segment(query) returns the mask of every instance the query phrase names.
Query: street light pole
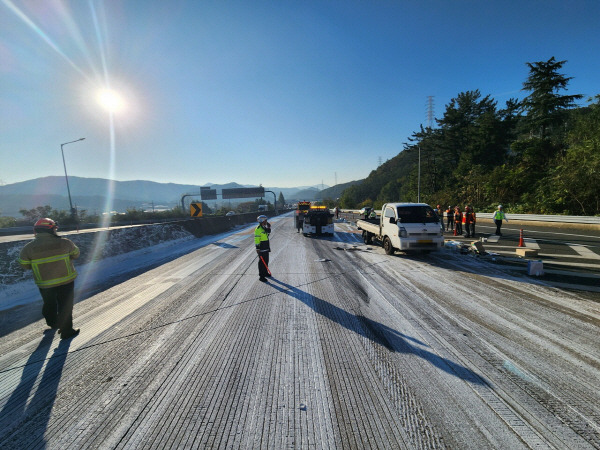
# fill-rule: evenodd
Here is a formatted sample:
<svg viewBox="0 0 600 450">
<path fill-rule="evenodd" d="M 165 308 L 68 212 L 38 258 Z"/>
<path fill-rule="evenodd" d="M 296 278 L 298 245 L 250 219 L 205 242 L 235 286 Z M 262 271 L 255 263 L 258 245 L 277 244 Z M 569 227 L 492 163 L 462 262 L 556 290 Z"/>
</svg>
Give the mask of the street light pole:
<svg viewBox="0 0 600 450">
<path fill-rule="evenodd" d="M 421 168 L 421 153 L 420 144 L 418 147 L 418 197 L 417 202 L 420 203 L 420 188 Z"/>
<path fill-rule="evenodd" d="M 68 144 L 81 141 L 85 139 L 86 138 L 80 138 L 80 139 L 68 142 L 61 144 L 61 152 L 62 156 L 66 182 L 67 186 L 71 215 L 73 217 L 77 216 L 76 215 L 75 209 L 73 207 L 70 190 L 68 179 L 64 154 L 63 146 Z"/>
</svg>

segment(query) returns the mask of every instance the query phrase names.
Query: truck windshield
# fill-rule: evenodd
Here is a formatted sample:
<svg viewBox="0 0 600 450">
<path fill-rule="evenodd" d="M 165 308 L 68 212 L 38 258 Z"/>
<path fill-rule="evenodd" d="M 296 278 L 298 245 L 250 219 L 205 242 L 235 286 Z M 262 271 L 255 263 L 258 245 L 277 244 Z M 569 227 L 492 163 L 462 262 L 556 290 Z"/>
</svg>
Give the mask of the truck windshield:
<svg viewBox="0 0 600 450">
<path fill-rule="evenodd" d="M 397 208 L 398 219 L 402 223 L 435 223 L 439 221 L 438 217 L 430 206 L 401 206 Z"/>
</svg>

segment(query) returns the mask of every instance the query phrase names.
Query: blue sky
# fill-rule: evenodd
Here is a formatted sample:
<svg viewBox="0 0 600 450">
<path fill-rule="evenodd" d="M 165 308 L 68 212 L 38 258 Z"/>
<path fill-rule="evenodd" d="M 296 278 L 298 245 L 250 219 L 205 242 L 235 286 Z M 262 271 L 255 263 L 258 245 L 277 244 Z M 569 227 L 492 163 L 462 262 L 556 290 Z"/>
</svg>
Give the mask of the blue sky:
<svg viewBox="0 0 600 450">
<path fill-rule="evenodd" d="M 567 60 L 562 72 L 572 78 L 568 94 L 600 95 L 600 1 L 582 1 L 441 1 L 342 0 L 304 1 L 200 1 L 114 0 L 108 1 L 0 0 L 0 181 L 7 184 L 50 175 L 64 175 L 59 144 L 85 137 L 84 141 L 63 146 L 68 173 L 74 176 L 196 184 L 234 182 L 273 187 L 286 187 L 341 183 L 366 177 L 378 164 L 398 154 L 411 134 L 427 123 L 427 98 L 433 95 L 435 116 L 442 117 L 446 104 L 460 92 L 477 89 L 497 100 L 500 108 L 511 97 L 523 98 L 522 85 L 528 74 L 527 61 Z M 122 109 L 109 111 L 97 102 L 98 93 L 107 87 L 118 94 Z"/>
</svg>

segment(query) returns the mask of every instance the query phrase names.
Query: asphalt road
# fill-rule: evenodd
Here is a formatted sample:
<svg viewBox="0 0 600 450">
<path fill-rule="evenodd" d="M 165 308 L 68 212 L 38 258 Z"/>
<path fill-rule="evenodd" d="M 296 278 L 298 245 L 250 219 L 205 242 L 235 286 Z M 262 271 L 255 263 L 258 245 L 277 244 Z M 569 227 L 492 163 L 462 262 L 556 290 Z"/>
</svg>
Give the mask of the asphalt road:
<svg viewBox="0 0 600 450">
<path fill-rule="evenodd" d="M 259 282 L 251 229 L 239 232 L 80 301 L 75 308 L 75 325 L 82 328 L 79 336 L 63 343 L 39 321 L 0 338 L 0 448 L 475 448 L 600 448 L 600 293 L 560 289 L 490 260 L 449 252 L 425 256 L 385 255 L 381 248 L 364 244 L 351 224 L 337 224 L 334 238 L 312 238 L 296 233 L 290 216 L 273 220 L 271 267 L 273 278 L 267 283 Z"/>
</svg>

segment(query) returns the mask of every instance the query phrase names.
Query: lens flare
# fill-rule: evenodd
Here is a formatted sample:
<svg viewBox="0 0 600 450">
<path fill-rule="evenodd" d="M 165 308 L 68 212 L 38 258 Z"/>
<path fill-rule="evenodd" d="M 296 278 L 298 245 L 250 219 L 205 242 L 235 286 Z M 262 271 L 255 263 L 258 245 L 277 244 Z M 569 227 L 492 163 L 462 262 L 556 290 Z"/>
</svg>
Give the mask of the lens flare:
<svg viewBox="0 0 600 450">
<path fill-rule="evenodd" d="M 118 113 L 125 108 L 125 103 L 122 97 L 118 93 L 111 89 L 103 89 L 98 93 L 97 98 L 99 104 L 110 113 Z"/>
</svg>

